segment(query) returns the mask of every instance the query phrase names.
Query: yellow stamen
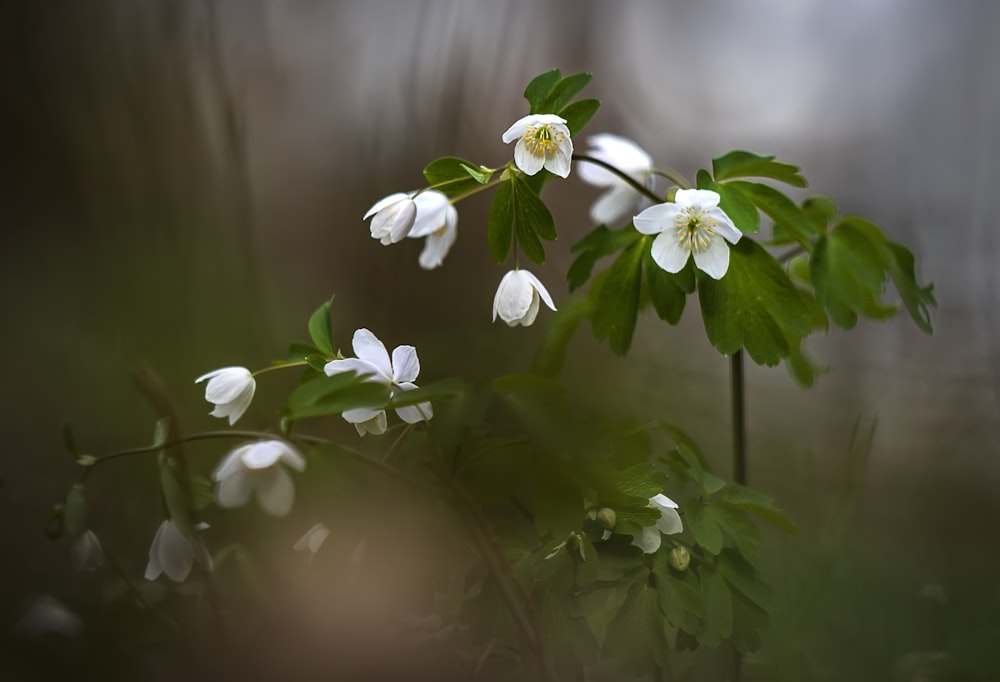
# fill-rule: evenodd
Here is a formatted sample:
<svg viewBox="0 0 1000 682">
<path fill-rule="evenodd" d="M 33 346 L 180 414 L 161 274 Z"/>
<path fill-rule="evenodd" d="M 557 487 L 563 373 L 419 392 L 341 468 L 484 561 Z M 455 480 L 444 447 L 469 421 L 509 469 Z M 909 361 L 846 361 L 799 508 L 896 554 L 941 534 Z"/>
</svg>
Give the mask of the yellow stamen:
<svg viewBox="0 0 1000 682">
<path fill-rule="evenodd" d="M 546 156 L 554 154 L 560 144 L 562 144 L 566 137 L 564 133 L 556 129 L 550 124 L 543 124 L 538 126 L 531 125 L 527 126 L 524 136 L 526 146 L 529 152 L 537 156 Z"/>
<path fill-rule="evenodd" d="M 706 211 L 698 207 L 685 207 L 674 217 L 674 225 L 675 233 L 681 246 L 688 251 L 695 253 L 700 253 L 708 248 L 716 234 L 717 221 L 708 215 Z"/>
</svg>

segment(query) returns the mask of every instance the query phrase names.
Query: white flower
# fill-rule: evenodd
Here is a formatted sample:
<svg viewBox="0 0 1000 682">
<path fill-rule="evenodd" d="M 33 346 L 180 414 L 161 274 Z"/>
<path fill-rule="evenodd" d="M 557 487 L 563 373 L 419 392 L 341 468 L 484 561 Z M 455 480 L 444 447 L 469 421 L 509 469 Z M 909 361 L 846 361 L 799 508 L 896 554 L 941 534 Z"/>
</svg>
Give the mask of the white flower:
<svg viewBox="0 0 1000 682">
<path fill-rule="evenodd" d="M 297 541 L 293 547 L 295 551 L 304 551 L 308 550 L 308 562 L 311 563 L 312 559 L 318 552 L 330 533 L 329 529 L 322 523 L 318 523 L 313 526 Z"/>
<path fill-rule="evenodd" d="M 619 176 L 596 164 L 584 163 L 578 166 L 578 175 L 587 184 L 608 188 L 591 207 L 590 216 L 595 224 L 614 224 L 637 209 L 643 196 Z M 608 133 L 601 133 L 588 138 L 589 146 L 585 153 L 589 156 L 614 166 L 644 186 L 651 187 L 653 162 L 649 154 L 629 139 Z"/>
<path fill-rule="evenodd" d="M 249 370 L 243 367 L 225 367 L 208 373 L 196 379 L 195 384 L 208 380 L 205 390 L 206 400 L 216 406 L 210 414 L 215 417 L 224 418 L 228 417 L 230 426 L 234 424 L 244 413 L 250 404 L 255 392 L 255 380 Z"/>
<path fill-rule="evenodd" d="M 74 567 L 79 570 L 93 571 L 103 565 L 104 557 L 103 550 L 99 540 L 92 530 L 87 529 L 81 536 L 74 541 L 72 548 L 72 555 Z"/>
<path fill-rule="evenodd" d="M 661 533 L 668 535 L 679 533 L 683 531 L 683 524 L 677 511 L 678 505 L 665 495 L 659 494 L 650 499 L 649 506 L 658 509 L 661 514 L 660 519 L 652 526 L 646 527 L 638 534 L 633 537 L 632 545 L 638 547 L 645 553 L 650 554 L 656 552 L 661 544 Z"/>
<path fill-rule="evenodd" d="M 514 123 L 502 136 L 502 142 L 507 143 L 517 140 L 514 152 L 515 165 L 527 175 L 534 175 L 544 168 L 565 179 L 570 173 L 573 146 L 570 133 L 563 118 L 553 114 L 537 114 L 523 117 Z"/>
<path fill-rule="evenodd" d="M 540 299 L 554 312 L 556 308 L 547 290 L 537 277 L 525 270 L 515 269 L 507 273 L 500 282 L 494 299 L 493 310 L 493 322 L 499 316 L 509 326 L 523 325 L 530 326 L 536 318 L 540 305 Z"/>
<path fill-rule="evenodd" d="M 160 524 L 149 551 L 149 559 L 144 576 L 148 580 L 156 580 L 162 573 L 175 582 L 183 582 L 188 576 L 195 560 L 207 571 L 211 571 L 213 567 L 212 558 L 204 544 L 197 538 L 191 539 L 180 530 L 172 520 L 165 520 Z"/>
<path fill-rule="evenodd" d="M 374 216 L 370 228 L 372 237 L 380 240 L 383 245 L 396 243 L 407 237 L 419 237 L 446 233 L 448 228 L 454 229 L 457 224 L 457 212 L 446 195 L 436 190 L 425 190 L 420 192 L 398 193 L 385 197 L 372 206 L 365 215 L 364 219 Z M 439 260 L 443 258 L 451 244 L 449 242 L 440 254 Z M 454 234 L 450 241 L 454 242 Z"/>
<path fill-rule="evenodd" d="M 417 205 L 408 193 L 395 193 L 384 198 L 374 204 L 365 215 L 364 219 L 374 216 L 370 227 L 371 236 L 385 245 L 399 242 L 409 234 L 414 225 L 417 213 Z"/>
<path fill-rule="evenodd" d="M 418 387 L 413 382 L 419 374 L 420 366 L 415 347 L 403 344 L 393 350 L 391 359 L 383 343 L 369 330 L 363 328 L 355 331 L 352 344 L 357 357 L 331 361 L 325 365 L 325 373 L 329 376 L 344 372 L 354 371 L 359 375 L 368 375 L 366 380 L 380 383 L 390 388 L 391 397 L 399 391 L 407 391 Z M 386 431 L 386 411 L 379 407 L 362 407 L 344 411 L 342 416 L 348 422 L 354 424 L 359 434 L 372 433 L 378 435 Z M 396 413 L 404 421 L 410 424 L 433 418 L 431 402 L 423 402 L 418 404 L 396 408 Z"/>
<path fill-rule="evenodd" d="M 736 244 L 742 235 L 729 218 L 718 206 L 720 199 L 719 193 L 707 190 L 681 189 L 676 191 L 675 202 L 653 205 L 634 217 L 633 222 L 638 231 L 645 234 L 658 234 L 651 247 L 652 258 L 664 270 L 671 273 L 678 273 L 687 262 L 689 255 L 693 255 L 696 266 L 713 278 L 720 279 L 725 275 L 729 264 L 729 249 L 722 239 Z"/>
<path fill-rule="evenodd" d="M 419 257 L 419 265 L 427 270 L 439 267 L 457 238 L 457 229 L 458 213 L 446 195 L 436 190 L 427 190 L 416 195 L 414 201 L 417 207 L 417 217 L 413 228 L 408 237 L 415 238 L 426 237 L 425 247 Z"/>
<path fill-rule="evenodd" d="M 256 492 L 257 501 L 266 513 L 278 517 L 286 515 L 291 509 L 294 499 L 294 483 L 282 463 L 300 471 L 305 470 L 305 461 L 301 454 L 287 442 L 279 439 L 257 441 L 237 447 L 229 453 L 213 473 L 213 479 L 218 482 L 217 501 L 220 506 L 228 508 L 241 506 L 247 502 L 252 493 Z"/>
</svg>

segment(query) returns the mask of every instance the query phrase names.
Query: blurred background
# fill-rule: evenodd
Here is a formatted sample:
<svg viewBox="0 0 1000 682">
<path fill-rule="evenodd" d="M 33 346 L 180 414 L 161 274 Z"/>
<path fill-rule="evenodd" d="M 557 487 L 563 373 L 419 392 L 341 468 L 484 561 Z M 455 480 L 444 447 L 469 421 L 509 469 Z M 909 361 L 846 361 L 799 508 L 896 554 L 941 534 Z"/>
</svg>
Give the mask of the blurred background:
<svg viewBox="0 0 1000 682">
<path fill-rule="evenodd" d="M 1000 288 L 998 236 L 992 213 L 1000 177 L 1000 6 L 990 0 L 789 0 L 662 2 L 426 0 L 409 2 L 100 0 L 56 4 L 9 0 L 0 8 L 1 148 L 0 316 L 4 320 L 0 516 L 3 536 L 0 627 L 10 635 L 39 595 L 52 595 L 79 614 L 96 611 L 113 574 L 74 574 L 67 539 L 50 543 L 41 533 L 47 514 L 77 475 L 62 442 L 63 424 L 72 423 L 81 449 L 95 454 L 149 442 L 155 416 L 134 389 L 129 370 L 144 361 L 156 369 L 179 405 L 186 430 L 216 428 L 195 376 L 224 365 L 265 366 L 293 340 L 305 340 L 307 315 L 334 292 L 334 339 L 346 349 L 354 328 L 367 326 L 391 347 L 406 342 L 419 348 L 423 381 L 459 374 L 475 379 L 526 370 L 548 316 L 526 330 L 490 324 L 492 296 L 505 269 L 492 262 L 484 241 L 488 198 L 461 203 L 458 242 L 440 270 L 420 270 L 416 240 L 385 249 L 370 237 L 361 216 L 379 197 L 422 186 L 421 168 L 433 158 L 452 154 L 497 167 L 512 154 L 499 135 L 527 110 L 520 95 L 528 79 L 550 68 L 595 74 L 584 94 L 604 101 L 585 133 L 613 131 L 638 141 L 659 162 L 689 175 L 734 147 L 800 164 L 812 187 L 835 198 L 843 213 L 864 214 L 916 254 L 919 278 L 937 285 L 936 334 L 926 337 L 905 316 L 810 338 L 807 348 L 832 371 L 806 392 L 782 369 L 748 368 L 750 484 L 774 496 L 804 531 L 795 541 L 773 538 L 773 579 L 789 597 L 760 660 L 780 661 L 822 679 L 1000 679 L 993 656 L 1000 643 L 1000 500 Z M 707 343 L 694 305 L 677 328 L 643 317 L 630 358 L 617 358 L 582 330 L 572 344 L 563 377 L 583 402 L 626 416 L 661 417 L 686 429 L 728 474 L 728 365 Z M 91 527 L 119 554 L 125 572 L 139 578 L 158 519 L 155 472 L 148 462 L 128 461 L 88 491 Z M 570 245 L 589 230 L 587 208 L 597 192 L 572 178 L 545 188 L 561 235 L 538 274 L 559 304 L 570 296 L 564 281 Z M 268 429 L 291 379 L 266 375 L 245 422 Z M 849 456 L 852 428 L 858 416 L 878 417 L 869 457 Z M 30 679 L 10 646 L 4 654 L 10 672 Z"/>
</svg>

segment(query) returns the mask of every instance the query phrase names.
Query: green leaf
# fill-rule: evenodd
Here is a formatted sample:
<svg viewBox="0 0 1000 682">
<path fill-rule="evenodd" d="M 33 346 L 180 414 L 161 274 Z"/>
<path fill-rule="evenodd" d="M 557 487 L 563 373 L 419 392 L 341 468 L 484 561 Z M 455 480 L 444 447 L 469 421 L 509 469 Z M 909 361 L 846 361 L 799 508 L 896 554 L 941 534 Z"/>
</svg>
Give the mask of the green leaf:
<svg viewBox="0 0 1000 682">
<path fill-rule="evenodd" d="M 804 338 L 811 332 L 810 311 L 785 271 L 771 255 L 752 239 L 742 239 L 730 248 L 730 264 L 726 275 L 720 280 L 714 280 L 699 271 L 698 284 L 701 309 L 708 338 L 715 348 L 726 356 L 744 346 L 755 363 L 772 366 L 791 353 L 785 334 Z"/>
<path fill-rule="evenodd" d="M 714 571 L 708 570 L 701 573 L 701 594 L 705 612 L 704 624 L 699 640 L 707 644 L 713 645 L 732 636 L 733 628 L 733 601 L 728 585 L 722 575 Z"/>
<path fill-rule="evenodd" d="M 555 377 L 559 372 L 563 364 L 569 342 L 582 320 L 590 314 L 592 307 L 592 302 L 587 296 L 561 303 L 558 311 L 551 316 L 545 334 L 532 362 L 531 372 L 549 377 Z"/>
<path fill-rule="evenodd" d="M 887 242 L 886 247 L 888 266 L 888 271 L 911 317 L 921 330 L 928 334 L 933 334 L 933 325 L 931 320 L 930 309 L 938 304 L 933 294 L 933 284 L 922 287 L 916 284 L 914 258 L 911 252 L 902 245 L 892 242 Z"/>
<path fill-rule="evenodd" d="M 381 383 L 369 381 L 352 373 L 341 373 L 330 377 L 322 376 L 299 385 L 290 396 L 285 411 L 286 418 L 293 421 L 305 418 L 335 414 L 345 410 L 360 407 L 374 407 L 384 405 L 389 401 L 389 389 Z"/>
<path fill-rule="evenodd" d="M 722 494 L 722 499 L 731 504 L 739 507 L 757 516 L 774 527 L 791 535 L 799 535 L 797 525 L 793 521 L 774 506 L 772 498 L 734 483 L 727 485 Z"/>
<path fill-rule="evenodd" d="M 215 499 L 211 481 L 205 476 L 196 474 L 191 476 L 192 505 L 195 510 L 200 511 L 208 507 L 213 504 Z"/>
<path fill-rule="evenodd" d="M 443 157 L 433 161 L 424 168 L 423 174 L 429 185 L 448 196 L 453 197 L 463 194 L 475 189 L 489 180 L 493 173 L 486 175 L 487 170 L 483 169 L 468 161 L 457 157 Z M 485 175 L 486 179 L 482 179 Z"/>
<path fill-rule="evenodd" d="M 727 186 L 739 191 L 760 210 L 774 221 L 776 228 L 779 227 L 808 251 L 812 249 L 810 237 L 815 236 L 818 230 L 816 226 L 791 199 L 777 190 L 765 184 L 745 181 L 730 181 Z"/>
<path fill-rule="evenodd" d="M 806 187 L 808 183 L 804 177 L 799 173 L 799 167 L 794 165 L 775 161 L 775 156 L 760 156 L 743 150 L 735 150 L 712 160 L 713 174 L 716 180 L 721 180 L 737 177 L 761 177 L 770 178 L 797 187 Z"/>
<path fill-rule="evenodd" d="M 646 289 L 650 300 L 659 318 L 674 326 L 679 322 L 686 304 L 686 293 L 678 282 L 685 270 L 677 274 L 670 274 L 658 266 L 649 254 L 649 250 L 647 246 L 643 260 L 643 267 L 645 274 Z M 650 239 L 649 245 L 653 244 Z"/>
<path fill-rule="evenodd" d="M 578 485 L 555 465 L 543 459 L 536 464 L 533 479 L 534 487 L 533 496 L 534 520 L 537 531 L 543 538 L 548 532 L 554 539 L 565 538 L 571 531 L 580 529 L 583 521 L 584 511 L 583 497 Z"/>
<path fill-rule="evenodd" d="M 557 113 L 592 80 L 592 73 L 578 73 L 564 78 L 554 85 L 543 103 L 539 111 L 534 113 Z"/>
<path fill-rule="evenodd" d="M 543 113 L 542 106 L 555 85 L 559 82 L 561 74 L 560 69 L 553 69 L 553 70 L 543 73 L 533 78 L 525 88 L 524 95 L 530 106 L 530 114 Z"/>
<path fill-rule="evenodd" d="M 552 216 L 544 202 L 518 174 L 512 174 L 509 181 L 500 186 L 494 198 L 489 215 L 488 228 L 490 249 L 494 259 L 501 264 L 507 259 L 512 241 L 512 235 L 516 234 L 520 248 L 529 259 L 538 264 L 545 264 L 545 253 L 539 238 L 551 240 L 556 238 L 557 234 Z"/>
<path fill-rule="evenodd" d="M 705 504 L 697 499 L 693 498 L 688 500 L 681 508 L 686 527 L 690 530 L 696 541 L 702 548 L 714 555 L 720 554 L 724 543 L 724 537 L 719 523 L 717 511 L 714 506 Z"/>
<path fill-rule="evenodd" d="M 634 331 L 638 311 L 642 269 L 642 257 L 645 252 L 645 240 L 638 240 L 622 252 L 602 279 L 597 291 L 592 314 L 592 321 L 595 337 L 599 339 L 609 339 L 611 348 L 617 355 L 624 355 L 629 349 Z"/>
<path fill-rule="evenodd" d="M 617 662 L 627 670 L 650 671 L 655 665 L 666 666 L 671 647 L 666 637 L 665 621 L 656 589 L 650 585 L 646 574 L 631 585 L 624 601 L 608 625 L 601 652 L 602 660 Z"/>
<path fill-rule="evenodd" d="M 757 233 L 760 225 L 760 214 L 755 205 L 738 186 L 730 183 L 716 182 L 706 170 L 702 169 L 697 172 L 696 180 L 698 188 L 714 191 L 720 195 L 720 202 L 719 207 L 733 222 L 736 227 L 743 233 Z"/>
<path fill-rule="evenodd" d="M 462 379 L 453 377 L 439 380 L 411 390 L 398 392 L 388 406 L 392 409 L 429 401 L 442 397 L 461 394 L 466 388 L 466 384 Z"/>
<path fill-rule="evenodd" d="M 810 263 L 810 272 L 817 299 L 827 310 L 835 323 L 844 328 L 852 328 L 856 323 L 858 315 L 880 316 L 883 309 L 879 304 L 877 297 L 882 291 L 886 277 L 884 255 L 888 253 L 884 236 L 876 226 L 860 218 L 845 218 L 830 231 L 817 240 Z"/>
<path fill-rule="evenodd" d="M 571 136 L 577 135 L 590 120 L 599 108 L 601 103 L 600 100 L 589 98 L 576 101 L 563 108 L 558 114 L 566 120 L 566 125 L 570 132 Z"/>
<path fill-rule="evenodd" d="M 279 365 L 293 363 L 304 362 L 307 357 L 315 355 L 322 355 L 320 350 L 311 345 L 302 343 L 293 343 L 289 345 L 287 361 L 276 361 L 272 364 Z"/>
<path fill-rule="evenodd" d="M 494 174 L 494 170 L 481 166 L 477 169 L 463 163 L 461 167 L 466 173 L 481 185 L 487 184 Z"/>
<path fill-rule="evenodd" d="M 816 227 L 819 234 L 825 233 L 838 214 L 835 203 L 828 197 L 820 195 L 807 198 L 803 201 L 801 209 L 803 213 Z"/>
<path fill-rule="evenodd" d="M 682 579 L 674 575 L 667 560 L 668 552 L 664 550 L 656 553 L 654 559 L 654 571 L 657 578 L 657 587 L 660 608 L 673 626 L 692 632 L 698 631 L 704 612 L 701 596 L 696 588 L 697 582 L 686 576 Z"/>
<path fill-rule="evenodd" d="M 320 306 L 311 316 L 308 323 L 308 327 L 310 336 L 317 349 L 327 356 L 332 357 L 335 353 L 331 336 L 331 321 L 330 310 L 334 297 L 332 297 Z"/>
<path fill-rule="evenodd" d="M 63 513 L 64 527 L 69 535 L 74 538 L 80 537 L 87 530 L 86 517 L 86 504 L 83 484 L 77 483 L 72 486 L 68 491 Z"/>
<path fill-rule="evenodd" d="M 622 250 L 640 239 L 642 235 L 632 228 L 625 228 L 618 230 L 609 230 L 605 225 L 600 225 L 570 248 L 571 252 L 579 254 L 570 267 L 567 276 L 570 291 L 574 291 L 585 283 L 590 277 L 597 261 L 604 257 Z"/>
</svg>

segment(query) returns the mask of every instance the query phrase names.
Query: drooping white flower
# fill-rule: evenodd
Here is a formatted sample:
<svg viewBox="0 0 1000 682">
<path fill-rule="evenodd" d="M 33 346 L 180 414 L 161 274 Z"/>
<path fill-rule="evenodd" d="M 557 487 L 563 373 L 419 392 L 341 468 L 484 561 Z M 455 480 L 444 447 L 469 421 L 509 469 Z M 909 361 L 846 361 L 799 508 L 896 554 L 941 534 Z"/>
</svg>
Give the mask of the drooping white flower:
<svg viewBox="0 0 1000 682">
<path fill-rule="evenodd" d="M 514 123 L 502 136 L 502 142 L 507 143 L 517 140 L 514 152 L 515 165 L 527 175 L 534 175 L 544 168 L 565 179 L 570 173 L 573 148 L 572 140 L 564 118 L 553 114 L 535 114 L 523 117 Z"/>
<path fill-rule="evenodd" d="M 668 535 L 679 533 L 683 531 L 683 524 L 677 511 L 678 505 L 662 493 L 650 498 L 649 506 L 659 510 L 661 515 L 654 525 L 642 529 L 639 534 L 635 535 L 631 544 L 638 547 L 645 553 L 650 554 L 656 552 L 661 544 L 661 533 Z"/>
<path fill-rule="evenodd" d="M 413 382 L 419 374 L 420 366 L 415 347 L 407 345 L 398 346 L 393 350 L 391 359 L 383 343 L 369 330 L 363 328 L 355 331 L 352 343 L 357 358 L 333 360 L 325 365 L 324 370 L 328 376 L 351 371 L 361 375 L 367 375 L 366 380 L 383 384 L 390 388 L 390 398 L 399 392 L 418 388 Z M 377 435 L 385 432 L 387 422 L 384 407 L 362 407 L 344 411 L 342 416 L 346 421 L 355 425 L 360 436 L 370 432 Z M 434 416 L 430 401 L 417 404 L 396 408 L 397 415 L 404 421 L 411 424 L 430 419 Z"/>
<path fill-rule="evenodd" d="M 183 582 L 190 573 L 195 560 L 207 571 L 211 571 L 213 567 L 211 555 L 199 538 L 189 538 L 179 529 L 173 521 L 168 519 L 160 524 L 149 551 L 149 559 L 144 576 L 148 580 L 156 580 L 162 573 L 175 582 Z"/>
<path fill-rule="evenodd" d="M 536 276 L 526 270 L 516 269 L 508 272 L 500 282 L 494 299 L 493 310 L 493 322 L 499 316 L 509 326 L 529 326 L 535 321 L 542 300 L 552 311 L 557 310 L 546 288 Z"/>
<path fill-rule="evenodd" d="M 257 441 L 240 446 L 231 451 L 215 470 L 212 476 L 218 483 L 216 494 L 218 505 L 227 508 L 243 506 L 254 492 L 261 507 L 268 514 L 278 517 L 286 515 L 290 510 L 294 501 L 294 484 L 283 464 L 300 471 L 305 470 L 305 460 L 297 450 L 284 440 L 273 439 Z"/>
<path fill-rule="evenodd" d="M 419 257 L 419 265 L 427 270 L 439 267 L 457 238 L 457 230 L 458 212 L 445 194 L 435 190 L 427 190 L 418 194 L 414 199 L 417 206 L 417 219 L 408 236 L 414 238 L 426 237 L 425 246 Z"/>
<path fill-rule="evenodd" d="M 322 523 L 318 523 L 313 526 L 297 541 L 293 547 L 294 551 L 308 551 L 308 562 L 310 563 L 330 534 L 330 530 Z"/>
<path fill-rule="evenodd" d="M 195 384 L 208 380 L 205 389 L 205 397 L 208 402 L 213 403 L 215 407 L 210 415 L 216 417 L 229 419 L 229 424 L 233 425 L 244 413 L 250 404 L 255 392 L 255 380 L 250 371 L 243 367 L 225 367 L 205 374 L 195 380 Z"/>
<path fill-rule="evenodd" d="M 409 194 L 403 193 L 395 193 L 384 198 L 375 203 L 364 216 L 364 220 L 373 217 L 370 227 L 371 236 L 385 245 L 399 242 L 409 234 L 414 225 L 417 213 L 417 206 Z"/>
<path fill-rule="evenodd" d="M 103 550 L 100 542 L 96 535 L 91 530 L 87 529 L 81 536 L 74 541 L 72 548 L 72 553 L 73 563 L 76 570 L 93 571 L 103 565 L 104 557 Z"/>
<path fill-rule="evenodd" d="M 612 225 L 638 209 L 643 196 L 618 175 L 597 164 L 583 163 L 578 166 L 577 174 L 586 183 L 607 189 L 590 208 L 590 216 L 594 223 Z M 586 155 L 614 166 L 644 186 L 652 188 L 653 161 L 649 154 L 629 139 L 609 133 L 601 133 L 589 137 Z"/>
<path fill-rule="evenodd" d="M 677 273 L 683 268 L 689 257 L 693 255 L 696 266 L 714 279 L 721 279 L 728 269 L 730 253 L 724 239 L 733 244 L 738 242 L 742 234 L 727 215 L 718 207 L 720 195 L 712 190 L 681 189 L 676 191 L 675 202 L 659 204 L 649 207 L 634 217 L 633 222 L 638 231 L 645 234 L 658 234 L 651 247 L 651 257 L 666 272 Z"/>
</svg>

